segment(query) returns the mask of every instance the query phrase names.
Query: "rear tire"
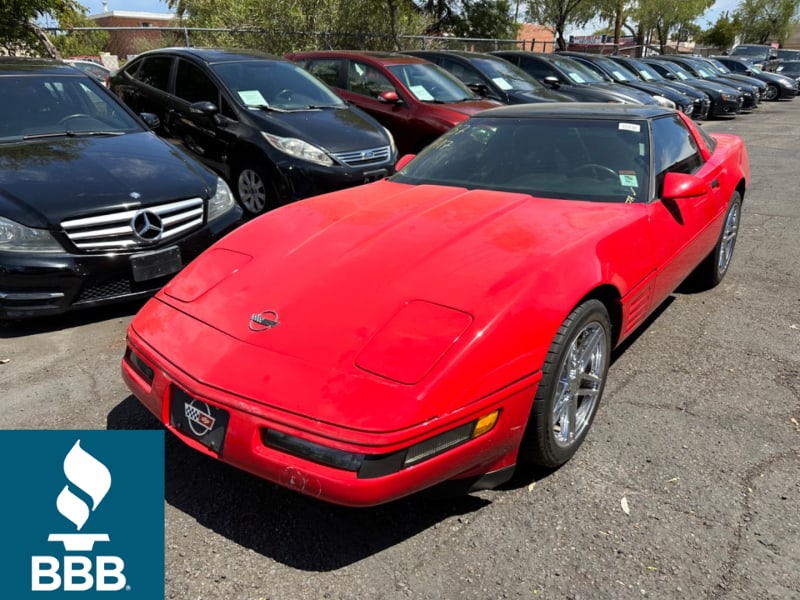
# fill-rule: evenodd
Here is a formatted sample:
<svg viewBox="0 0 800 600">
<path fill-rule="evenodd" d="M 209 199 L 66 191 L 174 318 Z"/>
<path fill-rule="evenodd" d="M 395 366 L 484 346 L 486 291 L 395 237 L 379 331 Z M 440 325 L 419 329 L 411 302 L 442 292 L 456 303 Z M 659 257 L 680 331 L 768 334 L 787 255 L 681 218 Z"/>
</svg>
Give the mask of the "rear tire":
<svg viewBox="0 0 800 600">
<path fill-rule="evenodd" d="M 599 300 L 588 300 L 573 310 L 560 327 L 548 352 L 542 369 L 543 377 L 539 384 L 520 451 L 521 460 L 540 468 L 553 469 L 564 464 L 572 457 L 584 440 L 594 419 L 604 388 L 608 372 L 611 346 L 611 325 L 606 307 Z"/>
</svg>

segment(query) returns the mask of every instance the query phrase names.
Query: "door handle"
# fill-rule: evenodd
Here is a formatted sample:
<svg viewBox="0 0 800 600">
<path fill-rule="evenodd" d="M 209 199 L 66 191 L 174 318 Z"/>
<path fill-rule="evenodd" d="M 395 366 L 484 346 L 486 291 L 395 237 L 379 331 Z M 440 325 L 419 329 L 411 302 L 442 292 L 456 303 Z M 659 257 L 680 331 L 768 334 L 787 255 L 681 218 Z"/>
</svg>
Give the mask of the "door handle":
<svg viewBox="0 0 800 600">
<path fill-rule="evenodd" d="M 717 178 L 714 178 L 711 182 L 710 184 L 712 189 L 719 188 L 720 186 L 719 182 Z"/>
</svg>

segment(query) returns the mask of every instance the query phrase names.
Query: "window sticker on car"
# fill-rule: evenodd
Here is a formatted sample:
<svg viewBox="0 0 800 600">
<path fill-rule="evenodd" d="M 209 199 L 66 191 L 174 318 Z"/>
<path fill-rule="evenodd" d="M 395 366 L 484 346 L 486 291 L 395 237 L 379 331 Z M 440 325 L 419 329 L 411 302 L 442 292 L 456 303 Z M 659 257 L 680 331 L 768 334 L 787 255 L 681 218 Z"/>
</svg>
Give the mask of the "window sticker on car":
<svg viewBox="0 0 800 600">
<path fill-rule="evenodd" d="M 631 171 L 619 171 L 619 175 L 620 185 L 624 187 L 631 187 L 633 188 L 638 187 L 638 182 L 637 177 L 635 172 Z"/>
<path fill-rule="evenodd" d="M 492 79 L 495 84 L 503 90 L 508 90 L 512 88 L 512 86 L 505 78 L 501 77 L 496 77 Z"/>
<path fill-rule="evenodd" d="M 429 101 L 434 99 L 434 97 L 424 86 L 418 85 L 414 85 L 409 88 L 416 98 L 422 101 Z"/>
<path fill-rule="evenodd" d="M 640 132 L 641 128 L 640 125 L 633 123 L 618 123 L 618 129 L 620 130 L 636 132 Z"/>
<path fill-rule="evenodd" d="M 246 106 L 262 106 L 267 105 L 267 102 L 259 90 L 241 90 L 237 93 Z"/>
</svg>

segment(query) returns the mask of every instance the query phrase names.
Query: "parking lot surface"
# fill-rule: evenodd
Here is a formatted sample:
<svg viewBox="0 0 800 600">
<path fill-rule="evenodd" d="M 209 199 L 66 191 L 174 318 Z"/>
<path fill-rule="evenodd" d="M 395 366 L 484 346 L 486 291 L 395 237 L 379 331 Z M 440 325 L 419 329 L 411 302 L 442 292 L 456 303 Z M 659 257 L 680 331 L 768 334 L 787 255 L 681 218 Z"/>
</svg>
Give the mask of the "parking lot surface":
<svg viewBox="0 0 800 600">
<path fill-rule="evenodd" d="M 454 497 L 417 496 L 373 509 L 346 509 L 305 498 L 200 455 L 166 435 L 166 597 L 171 599 L 290 600 L 296 599 L 607 598 L 800 598 L 800 202 L 800 168 L 796 149 L 800 131 L 800 100 L 762 104 L 753 114 L 703 123 L 704 129 L 740 134 L 747 142 L 753 172 L 731 270 L 720 286 L 704 294 L 682 289 L 671 297 L 637 335 L 615 354 L 604 397 L 591 432 L 573 460 L 553 474 L 521 474 L 501 489 Z M 0 327 L 0 427 L 7 429 L 157 429 L 158 424 L 129 393 L 119 374 L 126 327 L 138 306 L 128 306 Z"/>
</svg>

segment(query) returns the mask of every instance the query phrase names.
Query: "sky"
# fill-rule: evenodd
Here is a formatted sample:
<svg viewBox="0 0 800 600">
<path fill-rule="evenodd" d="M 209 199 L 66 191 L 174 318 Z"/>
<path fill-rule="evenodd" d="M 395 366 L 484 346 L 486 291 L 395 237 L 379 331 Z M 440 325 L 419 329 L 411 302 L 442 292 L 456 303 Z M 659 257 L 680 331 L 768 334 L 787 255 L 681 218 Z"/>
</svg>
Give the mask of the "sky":
<svg viewBox="0 0 800 600">
<path fill-rule="evenodd" d="M 171 12 L 163 0 L 106 0 L 109 10 L 132 11 L 163 13 Z M 703 27 L 712 26 L 720 14 L 725 11 L 732 12 L 742 0 L 717 0 L 712 8 L 696 21 Z M 103 13 L 103 0 L 79 0 L 80 3 L 88 9 L 88 14 Z M 599 23 L 596 27 L 590 26 L 581 31 L 570 31 L 569 34 L 575 35 L 590 34 L 604 25 Z"/>
</svg>

